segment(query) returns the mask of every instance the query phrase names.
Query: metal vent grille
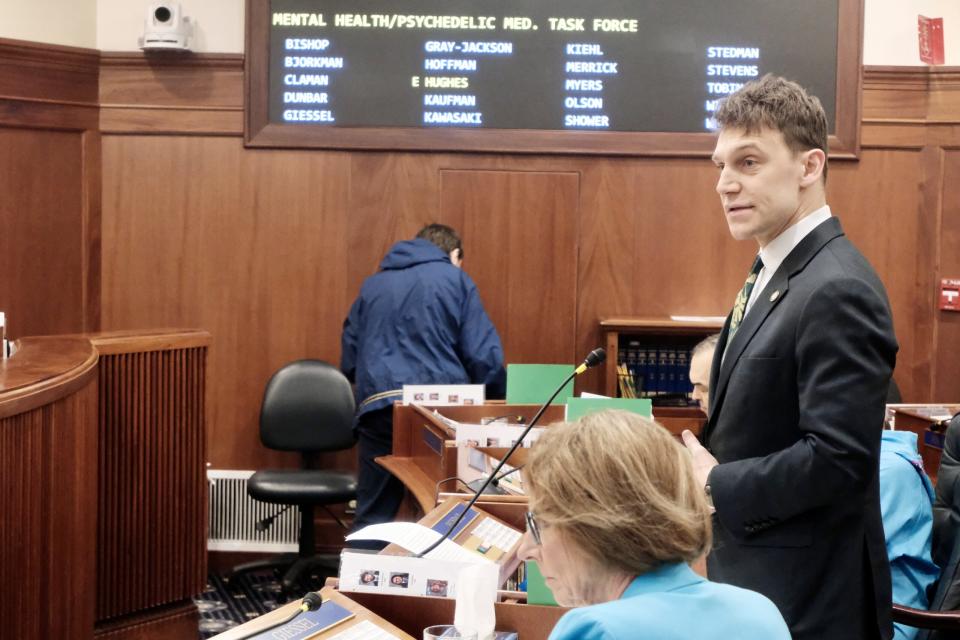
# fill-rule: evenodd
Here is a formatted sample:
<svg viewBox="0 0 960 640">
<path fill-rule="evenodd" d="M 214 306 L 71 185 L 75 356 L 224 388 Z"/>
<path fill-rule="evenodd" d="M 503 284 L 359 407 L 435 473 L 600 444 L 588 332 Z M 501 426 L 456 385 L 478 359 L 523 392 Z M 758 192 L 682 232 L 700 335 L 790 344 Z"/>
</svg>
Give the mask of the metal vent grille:
<svg viewBox="0 0 960 640">
<path fill-rule="evenodd" d="M 280 510 L 282 506 L 255 501 L 247 493 L 247 482 L 255 471 L 241 470 L 208 470 L 209 518 L 208 551 L 289 552 L 296 552 L 298 548 L 299 512 L 294 506 L 275 519 L 269 528 L 262 532 L 256 530 L 256 523 Z"/>
</svg>

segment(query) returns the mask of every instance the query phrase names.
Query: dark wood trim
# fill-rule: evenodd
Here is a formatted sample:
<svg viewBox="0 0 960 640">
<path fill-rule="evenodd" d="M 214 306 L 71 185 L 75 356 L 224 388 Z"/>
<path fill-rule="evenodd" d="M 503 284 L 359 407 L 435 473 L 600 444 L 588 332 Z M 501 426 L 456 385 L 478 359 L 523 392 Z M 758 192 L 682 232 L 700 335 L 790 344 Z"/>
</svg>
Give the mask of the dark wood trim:
<svg viewBox="0 0 960 640">
<path fill-rule="evenodd" d="M 139 68 L 146 66 L 157 68 L 171 67 L 184 68 L 211 68 L 234 69 L 243 66 L 244 55 L 231 53 L 201 53 L 168 51 L 146 52 L 106 52 L 100 52 L 100 66 L 106 68 L 122 68 L 126 67 Z"/>
<path fill-rule="evenodd" d="M 83 330 L 87 332 L 97 331 L 100 327 L 101 265 L 101 254 L 102 172 L 101 135 L 97 130 L 84 131 L 82 142 L 82 274 Z"/>
<path fill-rule="evenodd" d="M 15 342 L 17 351 L 9 358 L 0 362 L 0 389 L 2 393 L 0 400 L 0 418 L 21 414 L 71 395 L 87 385 L 95 376 L 98 356 L 90 341 L 79 337 L 68 337 L 50 336 L 26 338 Z"/>
<path fill-rule="evenodd" d="M 246 70 L 244 88 L 247 107 L 244 136 L 245 146 L 260 148 L 309 148 L 313 149 L 481 152 L 500 153 L 662 157 L 709 157 L 715 145 L 715 135 L 708 133 L 680 133 L 508 130 L 429 129 L 392 127 L 299 127 L 269 122 L 268 88 L 269 76 L 269 6 L 256 0 L 246 0 Z M 835 134 L 829 137 L 829 154 L 831 159 L 855 159 L 859 152 L 859 135 L 863 29 L 863 0 L 838 0 L 837 106 Z"/>
<path fill-rule="evenodd" d="M 100 54 L 99 50 L 88 48 L 51 44 L 0 37 L 0 58 L 5 60 L 12 59 L 42 64 L 55 64 L 59 66 L 74 66 L 80 69 L 96 68 Z"/>
<path fill-rule="evenodd" d="M 838 7 L 836 111 L 835 135 L 831 136 L 828 141 L 830 158 L 856 158 L 860 153 L 860 128 L 863 72 L 862 67 L 864 0 L 845 2 L 841 0 Z"/>
<path fill-rule="evenodd" d="M 87 335 L 101 355 L 112 355 L 135 352 L 140 353 L 145 352 L 175 350 L 209 346 L 211 342 L 211 335 L 207 331 L 187 329 L 159 329 L 146 331 L 140 330 L 128 330 L 96 333 Z"/>
<path fill-rule="evenodd" d="M 36 43 L 0 38 L 0 101 L 16 100 L 22 103 L 55 104 L 66 106 L 96 109 L 97 103 L 100 55 L 96 50 Z"/>
</svg>

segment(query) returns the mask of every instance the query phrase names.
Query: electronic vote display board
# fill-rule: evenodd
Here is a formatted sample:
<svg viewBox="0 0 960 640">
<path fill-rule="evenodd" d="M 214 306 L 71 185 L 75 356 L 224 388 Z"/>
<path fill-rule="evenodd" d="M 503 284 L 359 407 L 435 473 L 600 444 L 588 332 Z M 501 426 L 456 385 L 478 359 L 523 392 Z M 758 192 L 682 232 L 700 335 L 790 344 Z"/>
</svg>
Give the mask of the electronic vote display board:
<svg viewBox="0 0 960 640">
<path fill-rule="evenodd" d="M 721 99 L 769 71 L 801 83 L 824 104 L 831 132 L 837 132 L 858 104 L 862 3 L 845 0 L 807 0 L 795 3 L 754 0 L 643 2 L 635 0 L 338 0 L 248 0 L 248 143 L 257 146 L 294 146 L 609 153 L 684 153 L 706 150 L 716 125 L 712 115 Z"/>
</svg>

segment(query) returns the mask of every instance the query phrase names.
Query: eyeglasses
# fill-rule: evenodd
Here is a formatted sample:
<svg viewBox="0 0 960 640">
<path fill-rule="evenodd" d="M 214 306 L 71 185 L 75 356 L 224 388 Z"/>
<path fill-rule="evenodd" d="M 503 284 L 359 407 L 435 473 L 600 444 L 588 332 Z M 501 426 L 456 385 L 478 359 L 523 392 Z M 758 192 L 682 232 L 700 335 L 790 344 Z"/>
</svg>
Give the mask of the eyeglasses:
<svg viewBox="0 0 960 640">
<path fill-rule="evenodd" d="M 531 511 L 527 511 L 525 514 L 526 525 L 528 530 L 531 534 L 535 542 L 538 546 L 542 544 L 540 529 L 534 515 Z"/>
</svg>

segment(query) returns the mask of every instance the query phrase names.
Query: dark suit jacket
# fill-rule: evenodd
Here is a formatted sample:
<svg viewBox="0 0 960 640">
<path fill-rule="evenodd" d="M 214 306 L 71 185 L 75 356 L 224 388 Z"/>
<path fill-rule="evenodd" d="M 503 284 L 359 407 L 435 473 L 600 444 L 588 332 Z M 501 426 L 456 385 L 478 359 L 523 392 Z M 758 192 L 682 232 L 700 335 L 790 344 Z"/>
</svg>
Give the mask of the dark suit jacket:
<svg viewBox="0 0 960 640">
<path fill-rule="evenodd" d="M 711 374 L 711 413 L 702 438 L 720 464 L 711 471 L 708 481 L 716 508 L 713 551 L 708 558 L 709 578 L 758 591 L 774 601 L 790 626 L 794 639 L 845 640 L 891 637 L 891 587 L 879 507 L 878 468 L 884 401 L 898 348 L 884 287 L 867 261 L 846 238 L 836 217 L 819 225 L 794 248 L 756 299 L 726 351 L 729 320 L 721 335 Z"/>
</svg>

